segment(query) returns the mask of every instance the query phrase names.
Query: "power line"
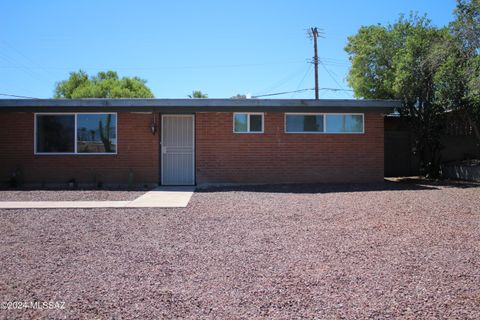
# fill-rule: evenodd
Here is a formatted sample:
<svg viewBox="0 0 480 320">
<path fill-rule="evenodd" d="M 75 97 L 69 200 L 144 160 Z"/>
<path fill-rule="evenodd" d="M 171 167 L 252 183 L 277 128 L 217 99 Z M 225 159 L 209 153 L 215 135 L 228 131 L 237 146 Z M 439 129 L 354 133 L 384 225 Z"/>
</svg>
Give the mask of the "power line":
<svg viewBox="0 0 480 320">
<path fill-rule="evenodd" d="M 319 62 L 331 78 L 340 88 L 344 88 L 343 87 L 336 79 L 330 71 L 320 59 Z"/>
<path fill-rule="evenodd" d="M 299 83 L 296 89 L 296 90 L 300 90 L 299 89 L 303 83 L 303 82 L 309 73 L 312 67 L 312 65 L 310 64 L 305 73 L 303 77 Z M 293 98 L 293 97 L 295 93 L 293 93 L 291 97 Z"/>
<path fill-rule="evenodd" d="M 260 95 L 261 94 L 270 92 L 284 85 L 289 82 L 298 75 L 299 75 L 304 71 L 305 67 L 306 66 L 302 66 L 302 67 L 294 72 L 289 74 L 285 77 L 280 79 L 270 86 L 258 91 Z"/>
<path fill-rule="evenodd" d="M 179 69 L 211 69 L 232 68 L 255 67 L 270 66 L 274 65 L 291 64 L 297 64 L 304 63 L 304 61 L 280 61 L 278 62 L 254 63 L 224 64 L 226 65 L 165 65 L 161 66 L 141 67 L 136 67 L 108 66 L 109 65 L 104 66 L 68 67 L 57 67 L 41 66 L 31 67 L 28 69 L 61 70 L 73 70 L 80 69 L 93 70 L 91 69 L 100 70 L 110 69 L 113 70 L 156 70 L 163 69 L 167 70 L 172 69 L 172 70 Z M 12 65 L 8 66 L 0 66 L 0 68 L 5 69 L 16 69 L 23 68 L 23 66 L 17 65 Z"/>
<path fill-rule="evenodd" d="M 266 94 L 262 95 L 258 95 L 252 96 L 252 98 L 256 98 L 263 97 L 280 95 L 292 93 L 296 93 L 301 92 L 316 90 L 316 88 L 307 88 L 303 89 L 295 90 L 291 91 L 287 91 L 275 93 Z M 350 89 L 336 88 L 318 88 L 318 90 L 323 91 L 336 91 L 334 92 L 341 91 L 354 91 Z"/>
<path fill-rule="evenodd" d="M 42 74 L 35 71 L 33 71 L 33 69 L 26 65 L 21 62 L 15 58 L 13 58 L 7 54 L 3 49 L 0 53 L 0 57 L 8 63 L 18 66 L 18 68 L 22 70 L 37 80 L 41 81 L 50 80 L 45 78 Z"/>
<path fill-rule="evenodd" d="M 17 95 L 10 94 L 0 93 L 0 96 L 5 96 L 18 98 L 33 99 L 39 99 L 39 98 L 27 96 Z"/>
<path fill-rule="evenodd" d="M 38 64 L 33 60 L 24 54 L 17 48 L 12 45 L 5 40 L 3 40 L 3 45 L 7 48 L 9 48 L 14 51 L 19 55 L 23 57 L 24 59 L 28 61 L 36 67 L 45 73 L 49 77 L 51 77 L 51 75 L 48 71 L 41 67 L 38 67 Z M 25 66 L 24 64 L 21 64 L 30 69 L 34 69 L 28 66 L 29 65 Z"/>
<path fill-rule="evenodd" d="M 315 90 L 315 88 L 307 88 L 303 89 L 299 89 L 297 90 L 280 92 L 261 95 L 252 96 L 252 98 L 256 98 L 263 97 L 281 95 L 285 94 L 302 92 Z M 40 99 L 40 98 L 28 96 L 0 93 L 0 96 L 5 96 L 18 98 L 33 99 Z M 318 88 L 318 90 L 323 91 L 335 91 L 333 92 L 342 91 L 354 91 L 350 89 L 334 88 Z"/>
<path fill-rule="evenodd" d="M 269 96 L 281 95 L 291 93 L 302 92 L 307 91 L 314 90 L 313 88 L 309 88 L 307 89 L 303 89 L 291 91 L 288 91 L 276 93 L 265 94 L 263 95 L 252 96 L 252 98 L 266 97 Z"/>
<path fill-rule="evenodd" d="M 297 64 L 304 63 L 304 61 L 286 61 L 250 63 L 229 64 L 219 65 L 163 65 L 146 67 L 136 66 L 129 67 L 121 66 L 88 66 L 84 67 L 74 66 L 68 67 L 44 66 L 38 65 L 30 66 L 15 64 L 14 61 L 10 60 L 11 65 L 0 65 L 0 69 L 23 69 L 28 68 L 29 70 L 42 69 L 43 71 L 52 70 L 69 70 L 84 69 L 93 70 L 91 69 L 100 70 L 104 69 L 125 70 L 146 70 L 169 69 L 205 69 L 212 68 L 212 69 L 221 68 L 256 67 L 286 64 Z M 325 57 L 318 57 L 325 65 L 332 66 L 349 66 L 348 60 L 337 59 Z M 29 57 L 25 57 L 25 59 Z"/>
</svg>

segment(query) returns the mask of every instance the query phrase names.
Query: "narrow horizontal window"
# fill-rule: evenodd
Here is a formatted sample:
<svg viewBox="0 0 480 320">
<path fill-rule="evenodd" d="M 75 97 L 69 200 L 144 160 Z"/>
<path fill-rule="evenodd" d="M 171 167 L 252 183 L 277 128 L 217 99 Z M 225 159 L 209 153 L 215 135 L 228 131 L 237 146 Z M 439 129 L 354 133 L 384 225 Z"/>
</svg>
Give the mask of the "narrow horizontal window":
<svg viewBox="0 0 480 320">
<path fill-rule="evenodd" d="M 324 120 L 323 115 L 308 115 L 286 114 L 286 132 L 293 133 L 320 133 L 324 132 Z"/>
<path fill-rule="evenodd" d="M 116 153 L 116 115 L 112 114 L 77 114 L 77 153 Z"/>
<path fill-rule="evenodd" d="M 263 133 L 264 129 L 264 113 L 234 113 L 234 133 Z"/>
<path fill-rule="evenodd" d="M 117 127 L 117 119 L 116 114 L 109 113 L 101 114 L 88 114 L 81 113 L 77 114 L 36 114 L 35 154 L 115 154 L 117 149 L 117 139 L 116 135 Z"/>
<path fill-rule="evenodd" d="M 75 145 L 74 141 L 75 137 L 75 115 L 37 115 L 36 122 L 36 151 L 40 153 L 74 153 L 75 149 Z"/>
<path fill-rule="evenodd" d="M 359 114 L 326 114 L 326 133 L 363 133 L 364 129 L 363 126 L 363 115 Z"/>
</svg>

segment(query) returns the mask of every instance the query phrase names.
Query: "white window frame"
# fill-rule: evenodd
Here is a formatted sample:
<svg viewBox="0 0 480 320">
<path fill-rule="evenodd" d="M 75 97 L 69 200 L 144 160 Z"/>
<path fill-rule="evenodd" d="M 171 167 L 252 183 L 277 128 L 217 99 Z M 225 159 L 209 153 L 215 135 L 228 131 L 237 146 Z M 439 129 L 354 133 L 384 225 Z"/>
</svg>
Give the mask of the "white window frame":
<svg viewBox="0 0 480 320">
<path fill-rule="evenodd" d="M 34 137 L 33 141 L 34 147 L 34 155 L 54 155 L 73 155 L 78 156 L 99 155 L 103 155 L 107 156 L 112 155 L 118 155 L 118 116 L 116 112 L 51 112 L 45 113 L 41 112 L 39 113 L 34 113 Z M 116 122 L 115 125 L 115 129 L 116 145 L 115 152 L 92 153 L 82 152 L 78 152 L 77 129 L 77 119 L 78 115 L 91 115 L 94 114 L 110 114 L 115 115 Z M 74 115 L 74 152 L 37 152 L 37 117 L 40 115 Z"/>
<path fill-rule="evenodd" d="M 264 122 L 265 116 L 263 112 L 234 112 L 233 115 L 233 133 L 238 134 L 263 134 L 265 129 L 264 126 Z M 235 131 L 235 118 L 237 114 L 247 115 L 247 131 L 243 132 L 241 132 Z M 260 131 L 250 131 L 250 115 L 261 115 L 262 123 L 262 130 Z"/>
<path fill-rule="evenodd" d="M 291 113 L 289 112 L 284 114 L 284 133 L 289 134 L 332 134 L 336 135 L 343 134 L 352 135 L 365 134 L 365 117 L 364 113 Z M 358 115 L 362 116 L 362 132 L 327 132 L 327 115 Z M 323 132 L 311 131 L 287 131 L 287 115 L 292 115 L 315 116 L 323 116 Z"/>
</svg>

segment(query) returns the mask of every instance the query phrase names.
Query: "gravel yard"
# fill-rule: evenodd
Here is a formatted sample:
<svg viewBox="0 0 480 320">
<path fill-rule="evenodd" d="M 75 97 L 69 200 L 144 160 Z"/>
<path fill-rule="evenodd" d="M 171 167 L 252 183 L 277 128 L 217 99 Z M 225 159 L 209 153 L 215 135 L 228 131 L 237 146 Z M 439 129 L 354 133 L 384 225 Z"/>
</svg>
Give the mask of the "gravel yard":
<svg viewBox="0 0 480 320">
<path fill-rule="evenodd" d="M 195 193 L 186 209 L 132 209 L 0 210 L 0 303 L 11 301 L 65 301 L 65 310 L 0 310 L 0 318 L 19 318 L 104 319 L 111 318 L 216 318 L 225 319 L 280 318 L 354 319 L 358 318 L 451 319 L 480 319 L 480 187 L 468 185 L 390 183 L 376 185 L 328 186 L 279 186 L 217 189 Z"/>
<path fill-rule="evenodd" d="M 135 191 L 113 190 L 23 190 L 19 191 L 15 190 L 0 190 L 0 201 L 107 201 L 105 200 L 114 201 L 124 201 L 133 200 L 144 194 L 148 191 Z"/>
</svg>

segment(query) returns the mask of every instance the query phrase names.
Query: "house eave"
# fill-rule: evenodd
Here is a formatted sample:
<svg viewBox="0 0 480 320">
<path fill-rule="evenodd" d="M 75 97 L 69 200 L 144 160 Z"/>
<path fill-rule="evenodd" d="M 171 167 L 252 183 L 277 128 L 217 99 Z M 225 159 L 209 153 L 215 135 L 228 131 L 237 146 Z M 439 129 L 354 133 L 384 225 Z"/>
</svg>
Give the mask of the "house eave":
<svg viewBox="0 0 480 320">
<path fill-rule="evenodd" d="M 401 106 L 401 102 L 396 100 L 384 100 L 324 99 L 320 100 L 304 99 L 135 99 L 130 98 L 126 99 L 0 99 L 0 112 L 97 112 L 101 111 L 110 112 L 151 112 L 174 113 L 215 112 L 333 112 L 365 112 L 374 111 L 384 113 L 390 113 Z"/>
</svg>

